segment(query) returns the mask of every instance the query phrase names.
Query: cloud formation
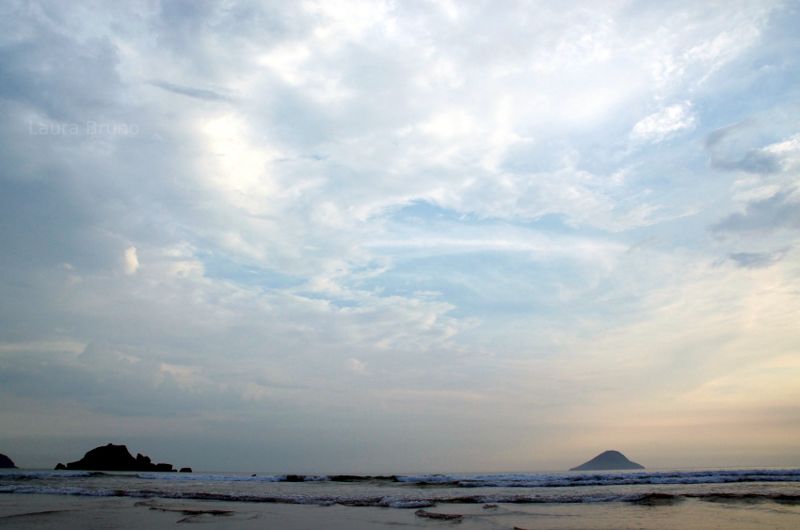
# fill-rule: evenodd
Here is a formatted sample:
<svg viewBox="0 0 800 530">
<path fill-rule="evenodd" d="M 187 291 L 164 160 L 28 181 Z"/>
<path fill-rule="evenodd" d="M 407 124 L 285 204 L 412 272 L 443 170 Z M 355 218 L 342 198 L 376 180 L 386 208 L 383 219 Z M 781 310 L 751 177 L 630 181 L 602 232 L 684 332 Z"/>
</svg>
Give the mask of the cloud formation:
<svg viewBox="0 0 800 530">
<path fill-rule="evenodd" d="M 657 456 L 645 431 L 619 418 L 645 418 L 662 439 L 685 440 L 698 409 L 726 424 L 697 451 L 713 460 L 720 442 L 739 433 L 731 462 L 765 465 L 752 451 L 768 443 L 779 465 L 798 452 L 779 440 L 798 419 L 796 388 L 769 373 L 796 374 L 798 249 L 798 140 L 796 7 L 779 2 L 741 1 L 712 6 L 688 2 L 659 5 L 513 2 L 501 9 L 490 3 L 326 2 L 6 2 L 0 9 L 0 245 L 0 380 L 0 412 L 10 445 L 26 459 L 26 435 L 48 440 L 158 431 L 147 443 L 164 445 L 164 455 L 201 433 L 209 453 L 222 440 L 241 448 L 238 459 L 217 458 L 218 465 L 248 470 L 254 457 L 270 468 L 296 472 L 452 469 L 530 469 L 570 464 L 621 432 L 629 445 L 657 465 L 681 464 L 681 444 Z M 754 440 L 749 418 L 777 409 L 769 440 Z M 747 397 L 735 398 L 736 385 L 750 385 Z M 733 412 L 743 407 L 752 415 L 737 422 Z M 760 376 L 746 382 L 745 367 Z"/>
<path fill-rule="evenodd" d="M 138 270 L 140 265 L 137 254 L 137 250 L 135 246 L 131 246 L 126 248 L 124 254 L 124 269 L 126 274 L 135 274 Z"/>
<path fill-rule="evenodd" d="M 685 102 L 669 106 L 659 111 L 644 118 L 635 124 L 632 131 L 633 138 L 637 140 L 655 142 L 659 142 L 680 131 L 690 129 L 695 126 L 695 118 L 691 110 L 691 102 Z"/>
</svg>

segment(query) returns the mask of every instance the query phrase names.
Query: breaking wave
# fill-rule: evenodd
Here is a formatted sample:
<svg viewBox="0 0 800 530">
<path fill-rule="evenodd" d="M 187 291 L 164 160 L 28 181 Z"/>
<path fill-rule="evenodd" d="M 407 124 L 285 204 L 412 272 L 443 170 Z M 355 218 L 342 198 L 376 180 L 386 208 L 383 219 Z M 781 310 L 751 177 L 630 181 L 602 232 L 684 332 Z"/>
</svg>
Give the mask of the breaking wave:
<svg viewBox="0 0 800 530">
<path fill-rule="evenodd" d="M 671 484 L 726 484 L 748 482 L 800 482 L 800 469 L 756 469 L 744 470 L 685 471 L 564 473 L 512 473 L 473 475 L 441 474 L 401 475 L 306 475 L 195 473 L 115 473 L 95 471 L 14 471 L 0 474 L 0 481 L 7 480 L 19 481 L 69 478 L 74 479 L 106 477 L 134 477 L 142 480 L 192 482 L 331 482 L 354 483 L 395 483 L 399 485 L 465 488 L 546 488 L 592 486 L 664 485 Z"/>
<path fill-rule="evenodd" d="M 397 496 L 275 495 L 193 492 L 176 492 L 149 490 L 126 490 L 20 485 L 0 486 L 0 493 L 13 494 L 46 494 L 103 497 L 122 497 L 262 503 L 297 504 L 328 506 L 333 505 L 400 508 L 420 508 L 443 504 L 471 504 L 504 503 L 520 504 L 567 503 L 593 503 L 624 502 L 655 505 L 676 503 L 688 499 L 695 499 L 711 502 L 775 502 L 793 504 L 800 504 L 800 494 L 770 493 L 672 493 L 652 492 L 629 494 L 598 494 L 578 495 L 574 494 L 530 495 L 470 495 L 450 496 L 442 495 L 401 497 Z"/>
<path fill-rule="evenodd" d="M 504 474 L 457 475 L 439 474 L 374 476 L 370 475 L 250 475 L 207 474 L 197 473 L 192 474 L 140 473 L 136 477 L 151 480 L 261 482 L 299 482 L 396 483 L 420 486 L 471 488 L 501 487 L 506 488 L 605 486 L 624 485 L 663 485 L 718 484 L 756 482 L 800 482 L 800 470 L 717 470 L 708 471 L 596 473 Z"/>
<path fill-rule="evenodd" d="M 777 470 L 758 469 L 750 470 L 657 471 L 619 472 L 468 474 L 370 475 L 229 474 L 217 473 L 168 473 L 160 472 L 119 473 L 88 471 L 19 471 L 0 473 L 0 481 L 8 479 L 18 481 L 69 478 L 73 479 L 107 477 L 135 477 L 139 479 L 157 481 L 200 482 L 323 482 L 358 483 L 395 483 L 399 485 L 468 488 L 534 488 L 597 486 L 720 484 L 759 482 L 800 482 L 800 469 L 783 469 Z"/>
</svg>

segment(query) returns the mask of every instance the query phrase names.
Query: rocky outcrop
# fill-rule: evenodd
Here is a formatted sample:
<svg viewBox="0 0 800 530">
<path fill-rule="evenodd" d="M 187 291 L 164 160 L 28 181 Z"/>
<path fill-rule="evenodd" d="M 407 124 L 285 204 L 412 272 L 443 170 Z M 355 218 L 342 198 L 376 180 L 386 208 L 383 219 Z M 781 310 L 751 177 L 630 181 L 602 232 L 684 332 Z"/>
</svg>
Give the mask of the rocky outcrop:
<svg viewBox="0 0 800 530">
<path fill-rule="evenodd" d="M 415 511 L 415 515 L 419 517 L 440 520 L 459 521 L 463 518 L 463 514 L 452 514 L 432 512 L 420 509 Z"/>
<path fill-rule="evenodd" d="M 0 454 L 0 468 L 8 469 L 11 468 L 15 468 L 17 467 L 11 459 L 7 456 L 3 454 Z"/>
<path fill-rule="evenodd" d="M 175 471 L 172 465 L 167 463 L 153 463 L 149 457 L 139 454 L 134 458 L 130 453 L 125 445 L 115 445 L 110 443 L 91 450 L 79 461 L 71 462 L 65 465 L 60 463 L 54 469 L 113 471 L 146 471 L 169 472 Z"/>
<path fill-rule="evenodd" d="M 190 467 L 183 467 L 181 468 L 180 468 L 179 472 L 184 473 L 192 473 L 192 468 Z"/>
<path fill-rule="evenodd" d="M 608 450 L 598 455 L 592 459 L 577 467 L 571 468 L 571 471 L 587 471 L 610 470 L 621 470 L 644 469 L 644 466 L 630 460 L 618 451 L 612 450 Z"/>
</svg>

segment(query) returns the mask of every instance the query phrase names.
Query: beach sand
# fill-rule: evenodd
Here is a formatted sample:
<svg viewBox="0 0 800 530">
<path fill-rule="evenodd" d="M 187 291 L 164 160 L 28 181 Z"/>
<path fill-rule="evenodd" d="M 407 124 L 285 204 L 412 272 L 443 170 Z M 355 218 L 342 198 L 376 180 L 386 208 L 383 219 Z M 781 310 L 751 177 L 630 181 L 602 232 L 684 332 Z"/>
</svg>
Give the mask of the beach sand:
<svg viewBox="0 0 800 530">
<path fill-rule="evenodd" d="M 689 500 L 666 506 L 643 506 L 624 503 L 515 505 L 503 504 L 487 509 L 480 505 L 465 505 L 455 504 L 426 509 L 430 512 L 464 515 L 460 521 L 443 521 L 419 517 L 414 509 L 401 509 L 366 507 L 296 505 L 156 499 L 100 498 L 56 495 L 11 495 L 0 495 L 0 528 L 109 529 L 173 528 L 189 524 L 199 524 L 208 529 L 221 528 L 306 530 L 311 529 L 348 530 L 392 528 L 457 528 L 465 530 L 480 529 L 634 529 L 740 529 L 761 528 L 796 529 L 800 520 L 800 505 L 773 502 L 745 503 L 726 503 Z"/>
</svg>

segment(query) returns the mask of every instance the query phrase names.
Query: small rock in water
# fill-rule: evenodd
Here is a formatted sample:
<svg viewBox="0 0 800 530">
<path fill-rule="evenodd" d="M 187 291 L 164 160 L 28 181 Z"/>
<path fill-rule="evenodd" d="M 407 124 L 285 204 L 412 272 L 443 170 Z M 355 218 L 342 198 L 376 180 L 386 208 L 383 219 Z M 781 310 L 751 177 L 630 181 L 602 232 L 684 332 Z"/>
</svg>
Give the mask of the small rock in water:
<svg viewBox="0 0 800 530">
<path fill-rule="evenodd" d="M 481 507 L 484 509 L 494 509 L 498 508 L 498 505 L 496 504 L 485 504 Z"/>
<path fill-rule="evenodd" d="M 421 517 L 439 520 L 445 520 L 460 521 L 464 516 L 460 514 L 446 514 L 430 512 L 422 509 L 415 511 L 415 515 Z"/>
</svg>

